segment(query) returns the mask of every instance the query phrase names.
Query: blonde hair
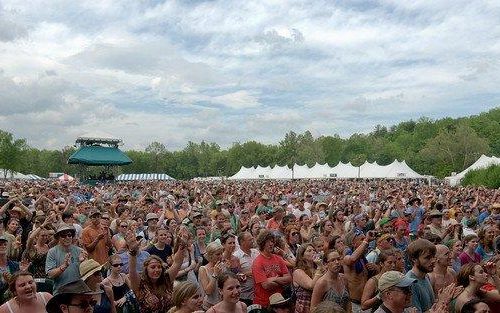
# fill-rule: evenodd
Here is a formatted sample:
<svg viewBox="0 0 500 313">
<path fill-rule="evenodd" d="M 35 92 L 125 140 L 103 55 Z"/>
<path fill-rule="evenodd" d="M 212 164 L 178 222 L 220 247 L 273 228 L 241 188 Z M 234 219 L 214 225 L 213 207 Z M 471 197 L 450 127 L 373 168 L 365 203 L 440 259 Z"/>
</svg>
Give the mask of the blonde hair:
<svg viewBox="0 0 500 313">
<path fill-rule="evenodd" d="M 183 281 L 185 282 L 181 282 L 174 287 L 172 295 L 172 302 L 176 309 L 180 309 L 184 301 L 192 297 L 198 293 L 200 289 L 200 287 L 196 284 L 192 282 L 188 281 Z"/>
</svg>

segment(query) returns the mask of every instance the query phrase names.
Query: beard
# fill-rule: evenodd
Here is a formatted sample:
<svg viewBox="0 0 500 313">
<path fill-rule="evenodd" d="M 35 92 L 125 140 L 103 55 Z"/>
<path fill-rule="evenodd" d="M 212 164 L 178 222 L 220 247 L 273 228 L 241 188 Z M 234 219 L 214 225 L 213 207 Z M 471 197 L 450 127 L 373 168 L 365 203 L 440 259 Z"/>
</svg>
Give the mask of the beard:
<svg viewBox="0 0 500 313">
<path fill-rule="evenodd" d="M 423 266 L 419 261 L 416 266 L 418 270 L 425 273 L 431 273 L 433 270 L 434 266 L 431 266 L 427 267 Z"/>
</svg>

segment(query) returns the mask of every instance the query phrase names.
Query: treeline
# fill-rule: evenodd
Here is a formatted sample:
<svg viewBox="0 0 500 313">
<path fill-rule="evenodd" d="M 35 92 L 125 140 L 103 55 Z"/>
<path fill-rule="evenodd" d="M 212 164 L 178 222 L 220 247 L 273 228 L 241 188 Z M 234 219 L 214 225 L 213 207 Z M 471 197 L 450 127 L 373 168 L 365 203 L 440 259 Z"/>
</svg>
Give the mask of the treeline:
<svg viewBox="0 0 500 313">
<path fill-rule="evenodd" d="M 500 188 L 500 166 L 496 165 L 492 165 L 487 168 L 469 171 L 464 177 L 460 183 L 465 186 L 469 185 L 478 186 L 484 186 L 490 188 L 497 189 L 495 188 Z"/>
<path fill-rule="evenodd" d="M 199 143 L 189 142 L 185 148 L 179 151 L 170 151 L 163 143 L 153 142 L 143 151 L 126 151 L 134 163 L 117 169 L 118 173 L 166 173 L 177 179 L 187 179 L 195 177 L 220 176 L 230 176 L 237 172 L 241 166 L 291 165 L 295 163 L 312 165 L 316 163 L 328 163 L 334 167 L 339 161 L 350 162 L 354 165 L 360 165 L 367 160 L 384 165 L 390 163 L 395 159 L 404 160 L 419 173 L 443 177 L 462 170 L 474 162 L 482 154 L 500 156 L 500 107 L 478 115 L 456 119 L 448 118 L 434 120 L 423 117 L 415 121 L 406 121 L 389 127 L 378 125 L 369 134 L 355 134 L 345 139 L 337 135 L 314 138 L 309 131 L 299 134 L 291 131 L 277 144 L 266 145 L 255 141 L 234 144 L 225 150 L 215 143 L 203 142 Z M 0 168 L 35 174 L 46 177 L 49 172 L 59 172 L 76 173 L 78 169 L 74 166 L 67 164 L 67 159 L 76 148 L 68 147 L 62 150 L 41 150 L 29 147 L 24 139 L 15 139 L 12 134 L 0 130 Z M 97 168 L 94 172 L 102 170 Z"/>
</svg>

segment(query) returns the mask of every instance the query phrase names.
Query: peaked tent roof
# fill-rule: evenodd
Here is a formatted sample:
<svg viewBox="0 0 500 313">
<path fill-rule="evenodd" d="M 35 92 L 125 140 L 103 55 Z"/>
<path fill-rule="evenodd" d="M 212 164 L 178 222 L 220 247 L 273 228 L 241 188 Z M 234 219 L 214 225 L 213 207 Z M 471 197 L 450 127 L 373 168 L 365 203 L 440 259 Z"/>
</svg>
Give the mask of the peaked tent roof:
<svg viewBox="0 0 500 313">
<path fill-rule="evenodd" d="M 483 154 L 482 156 L 471 165 L 467 168 L 454 176 L 446 177 L 446 178 L 452 186 L 457 185 L 460 181 L 463 177 L 464 178 L 467 173 L 472 170 L 480 169 L 489 167 L 491 165 L 499 165 L 500 163 L 500 158 L 494 156 L 490 157 L 487 156 Z"/>
<path fill-rule="evenodd" d="M 70 164 L 79 164 L 99 166 L 100 165 L 126 165 L 132 163 L 132 160 L 118 148 L 111 147 L 95 146 L 83 146 L 69 157 L 68 162 Z"/>
</svg>

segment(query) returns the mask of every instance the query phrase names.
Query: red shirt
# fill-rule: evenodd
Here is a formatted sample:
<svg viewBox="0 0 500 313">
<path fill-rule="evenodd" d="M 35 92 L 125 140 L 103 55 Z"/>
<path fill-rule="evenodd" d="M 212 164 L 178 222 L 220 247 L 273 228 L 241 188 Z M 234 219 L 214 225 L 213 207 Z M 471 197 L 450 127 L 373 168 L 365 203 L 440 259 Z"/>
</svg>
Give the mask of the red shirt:
<svg viewBox="0 0 500 313">
<path fill-rule="evenodd" d="M 289 273 L 285 261 L 280 257 L 274 254 L 272 254 L 270 258 L 266 258 L 260 253 L 254 261 L 252 267 L 252 273 L 255 283 L 255 293 L 253 303 L 258 304 L 265 307 L 269 306 L 269 298 L 272 294 L 277 293 L 282 293 L 283 287 L 280 286 L 268 289 L 267 290 L 262 287 L 262 283 L 266 281 L 269 277 L 281 277 Z"/>
<path fill-rule="evenodd" d="M 279 230 L 280 226 L 280 224 L 273 218 L 275 217 L 271 218 L 268 222 L 266 226 L 267 229 L 275 230 Z"/>
</svg>

